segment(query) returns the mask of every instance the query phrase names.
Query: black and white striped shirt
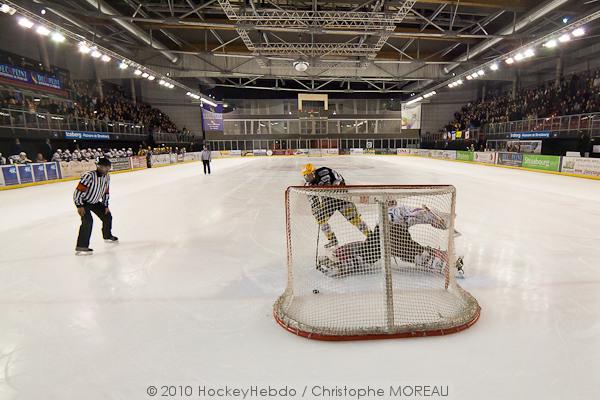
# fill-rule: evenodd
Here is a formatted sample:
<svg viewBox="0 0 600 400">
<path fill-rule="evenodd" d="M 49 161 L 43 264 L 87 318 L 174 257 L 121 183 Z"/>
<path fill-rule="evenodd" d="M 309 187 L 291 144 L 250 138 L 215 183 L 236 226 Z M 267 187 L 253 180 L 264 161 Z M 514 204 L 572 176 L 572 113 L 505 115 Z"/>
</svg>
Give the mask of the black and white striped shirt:
<svg viewBox="0 0 600 400">
<path fill-rule="evenodd" d="M 73 196 L 74 202 L 77 207 L 82 207 L 84 203 L 93 204 L 102 202 L 108 208 L 109 198 L 109 192 L 110 178 L 108 174 L 101 176 L 94 170 L 82 174 L 80 181 L 76 188 Z"/>
</svg>

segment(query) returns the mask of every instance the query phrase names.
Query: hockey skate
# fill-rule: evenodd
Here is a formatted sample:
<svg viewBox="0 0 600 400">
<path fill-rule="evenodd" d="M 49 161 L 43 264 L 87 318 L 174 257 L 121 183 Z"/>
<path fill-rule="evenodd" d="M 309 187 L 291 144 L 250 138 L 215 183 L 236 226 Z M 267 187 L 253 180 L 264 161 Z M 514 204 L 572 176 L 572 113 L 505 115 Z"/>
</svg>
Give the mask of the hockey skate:
<svg viewBox="0 0 600 400">
<path fill-rule="evenodd" d="M 415 256 L 415 265 L 422 268 L 437 272 L 441 272 L 447 264 L 446 259 L 447 257 L 444 252 L 438 250 L 432 249 L 425 249 L 421 255 Z"/>
<path fill-rule="evenodd" d="M 75 255 L 79 256 L 92 255 L 94 250 L 88 247 L 76 247 L 75 251 Z"/>
<path fill-rule="evenodd" d="M 319 256 L 317 262 L 316 269 L 325 275 L 332 278 L 340 277 L 342 275 L 340 270 L 330 258 L 326 256 Z"/>
<path fill-rule="evenodd" d="M 460 257 L 458 257 L 455 265 L 458 272 L 458 277 L 460 278 L 464 278 L 464 268 L 463 270 L 464 265 L 464 261 L 462 256 Z"/>
</svg>

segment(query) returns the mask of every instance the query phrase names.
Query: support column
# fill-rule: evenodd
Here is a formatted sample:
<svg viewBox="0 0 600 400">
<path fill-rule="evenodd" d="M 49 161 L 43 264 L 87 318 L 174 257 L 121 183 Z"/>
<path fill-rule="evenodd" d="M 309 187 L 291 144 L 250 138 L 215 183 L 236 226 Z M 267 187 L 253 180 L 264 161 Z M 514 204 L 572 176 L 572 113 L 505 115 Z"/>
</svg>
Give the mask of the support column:
<svg viewBox="0 0 600 400">
<path fill-rule="evenodd" d="M 515 71 L 512 82 L 511 97 L 511 99 L 515 99 L 516 97 L 516 93 L 518 89 L 518 85 L 519 77 L 518 71 L 519 70 Z"/>
<path fill-rule="evenodd" d="M 130 87 L 132 100 L 135 105 L 137 101 L 136 99 L 137 95 L 136 97 L 135 79 L 131 78 L 130 81 Z"/>
<path fill-rule="evenodd" d="M 40 59 L 45 70 L 49 72 L 50 72 L 52 68 L 50 62 L 46 42 L 43 37 L 39 36 L 38 37 L 38 47 Z"/>
<path fill-rule="evenodd" d="M 563 50 L 560 50 L 560 52 L 559 56 L 557 60 L 556 69 L 555 84 L 556 88 L 560 86 L 560 82 L 563 74 L 564 62 L 564 54 Z"/>
<path fill-rule="evenodd" d="M 485 102 L 486 99 L 487 85 L 486 83 L 483 83 L 482 90 L 481 102 Z"/>
<path fill-rule="evenodd" d="M 100 101 L 104 101 L 104 97 L 102 85 L 102 81 L 98 72 L 98 66 L 96 62 L 92 61 L 92 62 L 94 66 L 94 70 L 95 78 L 97 86 L 97 91 L 99 95 Z"/>
</svg>

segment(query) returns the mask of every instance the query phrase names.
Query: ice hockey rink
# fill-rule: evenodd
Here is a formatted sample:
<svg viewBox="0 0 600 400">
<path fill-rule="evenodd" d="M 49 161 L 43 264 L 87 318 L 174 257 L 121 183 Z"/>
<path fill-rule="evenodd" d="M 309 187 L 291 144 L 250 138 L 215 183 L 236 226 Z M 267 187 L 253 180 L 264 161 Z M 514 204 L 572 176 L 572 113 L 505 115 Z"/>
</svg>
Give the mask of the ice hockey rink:
<svg viewBox="0 0 600 400">
<path fill-rule="evenodd" d="M 122 242 L 117 245 L 102 242 L 97 218 L 91 244 L 95 255 L 77 258 L 73 253 L 79 221 L 71 199 L 75 181 L 0 192 L 0 244 L 0 399 L 148 399 L 148 386 L 288 385 L 301 391 L 306 386 L 448 385 L 450 399 L 591 399 L 600 396 L 600 343 L 600 181 L 421 158 L 393 156 L 343 156 L 326 158 L 294 158 L 220 159 L 213 162 L 213 176 L 204 176 L 198 163 L 112 175 L 111 196 L 115 233 Z M 466 277 L 458 283 L 476 297 L 482 307 L 481 320 L 468 330 L 449 336 L 352 342 L 318 342 L 294 336 L 274 323 L 271 306 L 286 286 L 284 192 L 287 186 L 301 183 L 300 167 L 309 160 L 318 166 L 328 165 L 341 173 L 349 184 L 451 184 L 457 187 L 457 253 L 464 256 Z"/>
</svg>

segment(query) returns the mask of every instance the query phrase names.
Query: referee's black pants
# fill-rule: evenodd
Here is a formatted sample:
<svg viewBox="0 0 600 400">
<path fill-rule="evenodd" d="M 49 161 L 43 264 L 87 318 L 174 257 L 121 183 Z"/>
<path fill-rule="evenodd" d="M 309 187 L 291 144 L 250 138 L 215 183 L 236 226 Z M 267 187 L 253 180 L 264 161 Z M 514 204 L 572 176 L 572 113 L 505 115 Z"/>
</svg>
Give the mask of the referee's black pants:
<svg viewBox="0 0 600 400">
<path fill-rule="evenodd" d="M 103 203 L 94 203 L 96 204 L 85 203 L 83 206 L 85 213 L 83 217 L 81 217 L 81 224 L 77 241 L 77 247 L 89 247 L 90 238 L 93 225 L 92 212 L 100 218 L 103 224 L 102 229 L 103 238 L 106 239 L 112 237 L 111 228 L 112 230 L 112 217 L 111 213 L 105 213 L 106 208 Z"/>
<path fill-rule="evenodd" d="M 202 160 L 204 169 L 204 174 L 207 174 L 207 170 L 209 175 L 210 173 L 211 175 L 210 164 L 210 160 Z"/>
</svg>

